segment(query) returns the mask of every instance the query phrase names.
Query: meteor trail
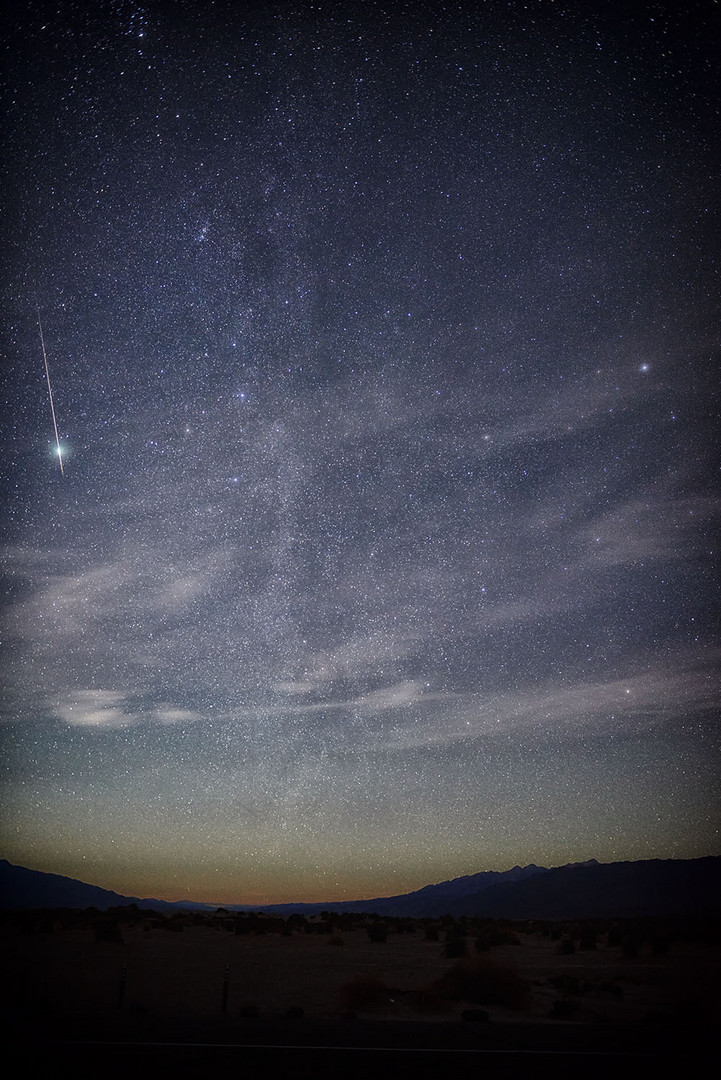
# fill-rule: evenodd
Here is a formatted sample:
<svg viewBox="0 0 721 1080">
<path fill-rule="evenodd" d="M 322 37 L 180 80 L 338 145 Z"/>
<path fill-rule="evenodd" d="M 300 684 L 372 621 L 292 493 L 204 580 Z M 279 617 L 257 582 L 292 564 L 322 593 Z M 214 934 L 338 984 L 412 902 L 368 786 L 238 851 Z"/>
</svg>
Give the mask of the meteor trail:
<svg viewBox="0 0 721 1080">
<path fill-rule="evenodd" d="M 56 441 L 57 452 L 61 473 L 64 477 L 64 472 L 62 458 L 62 454 L 59 439 L 51 385 L 50 381 L 49 370 L 39 310 L 38 311 L 38 322 L 47 383 L 52 416 Z"/>
</svg>

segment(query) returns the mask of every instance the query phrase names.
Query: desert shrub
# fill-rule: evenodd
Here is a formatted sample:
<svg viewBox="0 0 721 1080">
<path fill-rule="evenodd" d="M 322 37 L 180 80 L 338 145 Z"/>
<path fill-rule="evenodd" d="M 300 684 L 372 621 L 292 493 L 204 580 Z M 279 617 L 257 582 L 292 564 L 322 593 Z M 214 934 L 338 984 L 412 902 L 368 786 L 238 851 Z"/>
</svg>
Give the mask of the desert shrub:
<svg viewBox="0 0 721 1080">
<path fill-rule="evenodd" d="M 445 940 L 448 941 L 455 939 L 465 938 L 467 934 L 467 931 L 465 926 L 461 924 L 449 927 L 445 931 Z"/>
<path fill-rule="evenodd" d="M 548 1015 L 550 1019 L 561 1020 L 566 1020 L 570 1019 L 579 1012 L 580 1007 L 580 1003 L 576 1000 L 572 998 L 565 998 L 555 1002 L 550 1010 Z"/>
<path fill-rule="evenodd" d="M 590 988 L 590 984 L 583 982 L 579 976 L 562 973 L 549 979 L 549 983 L 566 996 L 579 996 L 587 992 Z"/>
<path fill-rule="evenodd" d="M 710 1026 L 712 1023 L 712 1017 L 711 1012 L 706 1005 L 695 998 L 683 1000 L 678 1003 L 674 1011 L 674 1020 L 685 1025 L 691 1025 Z"/>
<path fill-rule="evenodd" d="M 627 935 L 623 940 L 622 944 L 623 956 L 628 959 L 631 959 L 637 957 L 639 949 L 639 940 L 633 935 Z"/>
<path fill-rule="evenodd" d="M 370 924 L 367 931 L 370 942 L 386 943 L 388 930 L 386 924 L 379 922 Z"/>
<path fill-rule="evenodd" d="M 340 993 L 343 1007 L 351 1011 L 372 1011 L 380 1009 L 387 1005 L 390 1000 L 390 990 L 378 976 L 371 974 L 359 975 L 341 987 Z"/>
<path fill-rule="evenodd" d="M 111 943 L 115 943 L 119 944 L 123 942 L 122 934 L 119 925 L 115 920 L 108 918 L 100 918 L 94 922 L 94 934 L 96 942 Z"/>
<path fill-rule="evenodd" d="M 445 942 L 444 951 L 446 958 L 455 959 L 462 957 L 466 955 L 466 940 L 461 937 L 453 937 Z"/>
<path fill-rule="evenodd" d="M 440 992 L 437 983 L 433 983 L 411 993 L 408 998 L 411 1009 L 417 1013 L 426 1014 L 438 1014 L 447 1013 L 450 1008 L 449 999 Z"/>
<path fill-rule="evenodd" d="M 21 933 L 27 935 L 32 935 L 36 933 L 36 917 L 37 913 L 34 911 L 22 911 L 17 913 L 17 925 Z"/>
<path fill-rule="evenodd" d="M 575 945 L 573 941 L 570 937 L 562 938 L 556 949 L 557 955 L 570 955 L 575 953 Z"/>
<path fill-rule="evenodd" d="M 439 928 L 434 925 L 426 926 L 425 931 L 425 940 L 431 941 L 438 942 L 440 938 Z"/>
<path fill-rule="evenodd" d="M 338 932 L 334 932 L 329 936 L 327 944 L 333 946 L 339 947 L 345 945 L 345 941 L 342 935 Z"/>
<path fill-rule="evenodd" d="M 466 1009 L 461 1014 L 461 1021 L 468 1023 L 486 1023 L 490 1021 L 490 1016 L 486 1010 L 478 1009 Z"/>
<path fill-rule="evenodd" d="M 437 992 L 451 1000 L 467 1001 L 479 1005 L 494 1004 L 517 1010 L 522 1010 L 528 1007 L 530 997 L 528 984 L 511 965 L 504 965 L 485 957 L 474 957 L 462 960 L 433 985 Z"/>
<path fill-rule="evenodd" d="M 136 903 L 130 903 L 132 904 L 115 906 L 109 910 L 108 914 L 115 919 L 121 924 L 138 924 L 143 922 L 146 917 L 146 912 L 140 909 Z"/>
<path fill-rule="evenodd" d="M 624 933 L 622 927 L 618 925 L 614 925 L 609 930 L 607 938 L 607 947 L 619 947 L 622 945 Z"/>
<path fill-rule="evenodd" d="M 651 937 L 651 949 L 654 956 L 667 956 L 669 949 L 669 939 L 665 934 L 657 933 Z"/>
<path fill-rule="evenodd" d="M 597 934 L 595 928 L 590 926 L 584 926 L 581 931 L 579 941 L 579 950 L 595 950 L 597 946 Z"/>
</svg>

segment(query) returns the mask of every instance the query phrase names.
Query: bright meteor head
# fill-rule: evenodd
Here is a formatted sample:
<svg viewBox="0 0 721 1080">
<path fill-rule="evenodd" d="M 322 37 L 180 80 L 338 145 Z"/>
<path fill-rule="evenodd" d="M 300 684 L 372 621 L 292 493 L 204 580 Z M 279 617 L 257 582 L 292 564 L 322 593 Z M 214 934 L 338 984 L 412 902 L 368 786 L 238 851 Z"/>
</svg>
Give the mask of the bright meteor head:
<svg viewBox="0 0 721 1080">
<path fill-rule="evenodd" d="M 52 457 L 57 459 L 62 474 L 64 474 L 63 468 L 66 449 L 59 442 L 54 444 L 49 445 L 48 450 Z"/>
<path fill-rule="evenodd" d="M 62 457 L 62 453 L 60 445 L 52 391 L 50 380 L 49 369 L 42 328 L 39 311 L 38 309 L 38 323 L 47 384 L 54 431 L 58 458 L 60 467 L 61 475 L 64 475 Z"/>
</svg>

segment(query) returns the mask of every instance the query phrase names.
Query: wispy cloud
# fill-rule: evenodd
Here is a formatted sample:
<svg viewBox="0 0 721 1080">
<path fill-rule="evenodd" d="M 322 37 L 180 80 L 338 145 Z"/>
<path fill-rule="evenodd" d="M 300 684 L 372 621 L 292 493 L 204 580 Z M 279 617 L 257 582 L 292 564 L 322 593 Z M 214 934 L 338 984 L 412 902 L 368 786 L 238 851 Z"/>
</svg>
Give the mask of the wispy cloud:
<svg viewBox="0 0 721 1080">
<path fill-rule="evenodd" d="M 152 718 L 164 724 L 182 724 L 195 722 L 201 719 L 201 714 L 194 710 L 179 708 L 166 704 L 161 704 L 149 714 Z"/>
<path fill-rule="evenodd" d="M 436 746 L 485 737 L 506 739 L 510 733 L 526 733 L 540 742 L 566 734 L 576 736 L 596 729 L 607 733 L 643 731 L 669 720 L 686 720 L 718 709 L 721 705 L 720 653 L 715 653 L 702 665 L 686 670 L 680 664 L 661 667 L 608 680 L 577 681 L 569 685 L 548 685 L 520 693 L 428 695 L 427 703 L 433 702 L 432 711 L 417 714 L 409 725 L 399 725 L 383 734 L 383 743 L 389 748 Z M 443 705 L 442 724 L 433 711 Z"/>
<path fill-rule="evenodd" d="M 321 689 L 339 681 L 359 681 L 366 678 L 369 672 L 381 669 L 386 665 L 393 669 L 399 662 L 413 653 L 422 636 L 407 629 L 392 630 L 388 629 L 378 629 L 366 634 L 357 634 L 333 648 L 310 654 L 302 660 L 302 673 L 299 684 Z"/>
<path fill-rule="evenodd" d="M 405 708 L 419 701 L 423 695 L 423 684 L 418 681 L 407 680 L 392 686 L 380 689 L 362 696 L 352 704 L 356 707 L 375 712 L 390 709 Z"/>
<path fill-rule="evenodd" d="M 252 706 L 236 705 L 224 713 L 225 719 L 264 717 L 298 717 L 306 715 L 331 715 L 339 712 L 373 714 L 380 716 L 387 711 L 403 709 L 421 700 L 428 701 L 435 700 L 440 696 L 427 692 L 423 683 L 415 680 L 405 680 L 353 697 L 328 696 L 311 702 L 286 700 L 268 700 Z"/>
<path fill-rule="evenodd" d="M 64 692 L 48 696 L 44 702 L 48 712 L 71 726 L 102 729 L 130 727 L 143 721 L 156 722 L 169 725 L 193 723 L 201 719 L 201 714 L 194 710 L 178 707 L 168 703 L 163 703 L 157 706 L 148 706 L 124 691 L 91 688 Z"/>
<path fill-rule="evenodd" d="M 120 728 L 129 726 L 136 722 L 135 716 L 125 710 L 126 697 L 123 693 L 98 689 L 88 689 L 59 695 L 48 702 L 49 710 L 66 723 L 76 727 L 105 728 Z"/>
<path fill-rule="evenodd" d="M 633 564 L 650 560 L 663 561 L 682 558 L 690 553 L 698 537 L 698 530 L 721 518 L 721 500 L 709 496 L 677 497 L 651 496 L 647 499 L 627 502 L 612 508 L 578 533 L 577 538 L 581 551 L 581 560 L 588 566 L 609 566 Z"/>
</svg>

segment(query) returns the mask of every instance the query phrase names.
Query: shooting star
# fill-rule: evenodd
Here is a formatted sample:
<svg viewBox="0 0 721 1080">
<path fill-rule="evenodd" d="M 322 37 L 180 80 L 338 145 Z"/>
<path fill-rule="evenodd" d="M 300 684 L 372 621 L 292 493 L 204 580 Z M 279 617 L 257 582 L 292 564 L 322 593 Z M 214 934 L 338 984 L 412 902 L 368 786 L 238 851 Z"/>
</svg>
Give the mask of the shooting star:
<svg viewBox="0 0 721 1080">
<path fill-rule="evenodd" d="M 61 475 L 64 475 L 61 446 L 60 445 L 54 405 L 49 373 L 49 369 L 42 328 L 39 310 L 38 311 L 38 322 L 43 356 L 51 410 L 56 441 L 57 453 L 60 467 Z"/>
</svg>

